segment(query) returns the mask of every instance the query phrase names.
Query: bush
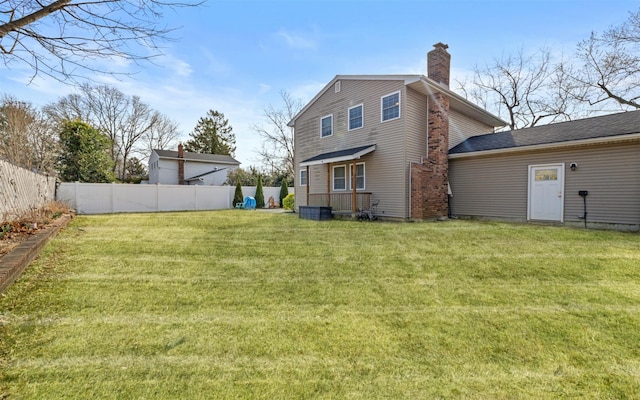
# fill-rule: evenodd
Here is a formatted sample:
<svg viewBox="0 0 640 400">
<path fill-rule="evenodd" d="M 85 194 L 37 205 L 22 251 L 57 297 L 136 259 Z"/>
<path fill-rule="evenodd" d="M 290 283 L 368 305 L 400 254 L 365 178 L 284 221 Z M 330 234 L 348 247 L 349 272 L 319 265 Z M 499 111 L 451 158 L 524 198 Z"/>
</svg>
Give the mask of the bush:
<svg viewBox="0 0 640 400">
<path fill-rule="evenodd" d="M 264 208 L 265 204 L 263 189 L 262 181 L 262 177 L 258 175 L 258 181 L 256 189 L 255 197 L 256 203 L 256 208 Z"/>
<path fill-rule="evenodd" d="M 283 201 L 289 193 L 288 190 L 288 186 L 287 181 L 286 179 L 282 179 L 279 197 L 280 208 L 281 207 L 282 209 L 283 205 Z"/>
<path fill-rule="evenodd" d="M 289 194 L 284 198 L 282 202 L 283 206 L 286 210 L 294 210 L 295 204 L 295 198 L 293 193 Z"/>
<path fill-rule="evenodd" d="M 237 203 L 243 203 L 244 199 L 242 191 L 241 181 L 238 178 L 234 194 L 233 204 L 234 208 Z"/>
</svg>

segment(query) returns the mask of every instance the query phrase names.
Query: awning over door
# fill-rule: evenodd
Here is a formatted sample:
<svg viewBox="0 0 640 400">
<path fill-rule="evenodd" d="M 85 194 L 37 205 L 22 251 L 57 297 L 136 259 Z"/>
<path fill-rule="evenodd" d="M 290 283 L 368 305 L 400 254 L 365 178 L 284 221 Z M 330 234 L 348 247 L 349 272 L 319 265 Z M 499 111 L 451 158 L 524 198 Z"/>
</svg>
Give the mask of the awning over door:
<svg viewBox="0 0 640 400">
<path fill-rule="evenodd" d="M 321 154 L 305 160 L 300 163 L 301 167 L 324 164 L 333 163 L 358 159 L 363 156 L 374 151 L 376 148 L 376 144 L 363 146 L 354 148 L 330 152 Z"/>
</svg>

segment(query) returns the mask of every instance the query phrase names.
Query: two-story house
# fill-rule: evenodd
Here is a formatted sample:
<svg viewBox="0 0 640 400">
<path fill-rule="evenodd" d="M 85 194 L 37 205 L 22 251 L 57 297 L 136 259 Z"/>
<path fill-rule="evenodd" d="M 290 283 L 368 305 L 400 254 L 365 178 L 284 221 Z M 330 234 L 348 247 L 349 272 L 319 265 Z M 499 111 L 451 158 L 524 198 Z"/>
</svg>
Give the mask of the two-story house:
<svg viewBox="0 0 640 400">
<path fill-rule="evenodd" d="M 294 128 L 295 163 L 296 169 L 295 192 L 296 206 L 331 206 L 334 212 L 350 212 L 367 207 L 373 199 L 379 201 L 378 214 L 383 217 L 406 220 L 444 217 L 448 215 L 448 150 L 472 136 L 492 133 L 505 122 L 449 90 L 450 58 L 446 45 L 439 43 L 427 55 L 428 76 L 420 75 L 337 75 L 288 124 Z"/>
<path fill-rule="evenodd" d="M 295 183 L 296 206 L 330 206 L 334 212 L 353 213 L 378 200 L 378 216 L 404 220 L 435 219 L 453 214 L 457 216 L 522 221 L 536 221 L 635 230 L 640 230 L 640 111 L 632 111 L 512 131 L 496 132 L 496 128 L 503 127 L 506 123 L 449 90 L 450 57 L 445 44 L 437 43 L 427 57 L 428 75 L 337 75 L 289 123 L 294 129 L 296 178 Z"/>
<path fill-rule="evenodd" d="M 179 144 L 177 151 L 167 150 L 160 150 L 154 149 L 149 159 L 149 184 L 156 184 L 179 185 L 223 185 L 227 179 L 229 172 L 238 168 L 241 163 L 228 155 L 209 154 L 185 152 L 182 144 Z"/>
</svg>

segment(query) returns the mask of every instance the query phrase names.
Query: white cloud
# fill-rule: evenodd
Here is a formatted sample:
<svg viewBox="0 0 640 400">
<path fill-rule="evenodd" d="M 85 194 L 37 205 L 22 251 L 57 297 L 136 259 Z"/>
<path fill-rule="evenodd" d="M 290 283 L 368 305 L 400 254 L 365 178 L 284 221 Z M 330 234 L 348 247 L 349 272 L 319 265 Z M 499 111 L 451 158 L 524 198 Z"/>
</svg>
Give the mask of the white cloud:
<svg viewBox="0 0 640 400">
<path fill-rule="evenodd" d="M 261 95 L 265 94 L 271 90 L 272 86 L 267 84 L 259 83 L 259 89 L 258 94 Z"/>
<path fill-rule="evenodd" d="M 232 69 L 229 64 L 215 56 L 212 52 L 207 49 L 202 49 L 202 54 L 204 58 L 207 62 L 204 67 L 207 74 L 211 74 L 219 76 L 228 74 Z"/>
<path fill-rule="evenodd" d="M 329 81 L 323 82 L 311 81 L 298 86 L 292 88 L 288 90 L 291 95 L 294 99 L 301 99 L 305 104 L 309 101 L 324 88 Z"/>
<path fill-rule="evenodd" d="M 301 34 L 291 33 L 284 29 L 279 30 L 276 35 L 276 36 L 282 40 L 289 48 L 302 50 L 317 49 L 317 41 L 313 39 L 306 37 Z"/>
<path fill-rule="evenodd" d="M 162 57 L 163 59 L 162 65 L 170 69 L 179 76 L 183 77 L 187 77 L 191 75 L 193 71 L 189 63 L 171 55 L 166 55 Z"/>
</svg>

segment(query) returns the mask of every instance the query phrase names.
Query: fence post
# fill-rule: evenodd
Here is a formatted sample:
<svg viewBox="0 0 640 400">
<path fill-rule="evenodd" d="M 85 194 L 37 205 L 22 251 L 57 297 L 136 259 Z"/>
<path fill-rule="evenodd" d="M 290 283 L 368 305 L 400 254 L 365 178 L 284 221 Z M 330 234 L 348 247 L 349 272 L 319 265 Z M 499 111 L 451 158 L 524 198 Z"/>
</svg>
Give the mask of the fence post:
<svg viewBox="0 0 640 400">
<path fill-rule="evenodd" d="M 198 189 L 197 191 L 198 184 L 194 185 L 194 210 L 197 211 L 198 209 Z"/>
<path fill-rule="evenodd" d="M 111 213 L 115 213 L 115 206 L 116 202 L 115 195 L 115 184 L 116 183 L 112 182 L 111 187 Z"/>
<path fill-rule="evenodd" d="M 74 183 L 74 193 L 75 207 L 77 211 L 80 210 L 79 204 L 78 193 L 79 183 L 80 182 L 76 181 Z"/>
</svg>

